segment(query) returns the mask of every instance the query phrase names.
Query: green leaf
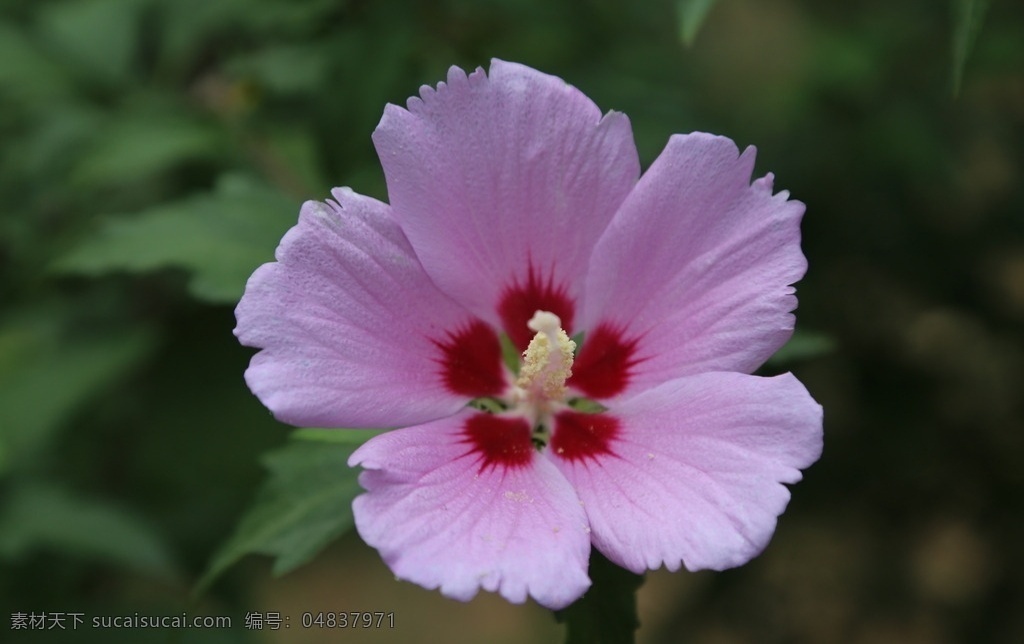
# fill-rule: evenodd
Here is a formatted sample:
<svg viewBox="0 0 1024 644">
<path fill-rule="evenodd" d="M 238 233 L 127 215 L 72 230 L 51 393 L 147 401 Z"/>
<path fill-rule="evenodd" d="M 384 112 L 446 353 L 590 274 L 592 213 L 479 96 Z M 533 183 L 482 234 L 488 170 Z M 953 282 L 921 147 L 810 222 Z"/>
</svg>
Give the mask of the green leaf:
<svg viewBox="0 0 1024 644">
<path fill-rule="evenodd" d="M 271 474 L 253 504 L 241 520 L 234 534 L 215 555 L 195 591 L 202 592 L 228 568 L 247 554 L 257 553 L 277 557 L 272 569 L 275 575 L 284 574 L 309 561 L 326 545 L 350 529 L 353 524 L 351 500 L 362 491 L 357 482 L 358 471 L 346 465 L 349 456 L 359 446 L 355 442 L 327 441 L 319 439 L 325 430 L 301 430 L 284 448 L 266 454 L 264 462 Z M 341 436 L 353 430 L 333 430 Z M 351 437 L 367 437 L 367 433 L 356 433 Z"/>
<path fill-rule="evenodd" d="M 301 2 L 285 0 L 159 0 L 161 33 L 157 43 L 162 63 L 179 70 L 191 70 L 196 59 L 203 60 L 205 49 L 227 34 L 251 43 L 293 41 L 308 42 L 329 40 L 338 33 L 336 28 L 324 34 L 322 26 L 330 24 L 340 27 L 348 24 L 347 20 L 335 23 L 339 10 L 339 0 L 305 0 Z M 301 76 L 306 74 L 306 70 L 296 69 L 296 73 Z"/>
<path fill-rule="evenodd" d="M 234 303 L 240 298 L 246 281 L 256 267 L 273 258 L 273 251 L 284 233 L 296 220 L 296 206 L 292 199 L 273 189 L 241 176 L 229 175 L 222 178 L 213 192 L 150 208 L 132 217 L 109 218 L 101 227 L 97 234 L 55 262 L 53 269 L 58 272 L 96 276 L 116 271 L 142 272 L 167 267 L 181 267 L 191 272 L 190 291 L 197 298 L 216 303 Z"/>
<path fill-rule="evenodd" d="M 190 160 L 214 158 L 222 153 L 224 147 L 218 132 L 213 126 L 181 113 L 180 108 L 169 105 L 155 105 L 151 103 L 120 111 L 100 129 L 93 145 L 86 149 L 74 169 L 72 177 L 75 183 L 82 186 L 107 185 L 122 186 L 129 183 L 142 180 L 172 169 Z"/>
<path fill-rule="evenodd" d="M 716 0 L 677 0 L 677 12 L 680 38 L 686 46 L 692 46 L 699 31 Z"/>
<path fill-rule="evenodd" d="M 119 377 L 123 377 L 149 355 L 154 346 L 154 336 L 146 328 L 100 336 L 66 336 L 65 330 L 48 319 L 48 310 L 38 310 L 0 327 L 0 473 L 8 468 L 9 464 L 24 462 L 46 445 L 60 425 L 83 403 Z"/>
<path fill-rule="evenodd" d="M 53 550 L 85 558 L 96 559 L 170 580 L 179 576 L 169 551 L 153 529 L 131 513 L 102 500 L 89 498 L 51 485 L 32 483 L 12 488 L 0 508 L 0 558 L 18 560 L 36 550 Z"/>
<path fill-rule="evenodd" d="M 959 95 L 967 59 L 970 54 L 979 32 L 988 6 L 988 0 L 953 0 L 954 23 L 953 28 L 952 55 L 952 89 L 954 98 Z"/>
<path fill-rule="evenodd" d="M 254 141 L 258 149 L 249 152 L 260 158 L 265 176 L 271 177 L 274 183 L 292 194 L 326 193 L 334 185 L 322 172 L 319 144 L 312 130 L 306 125 L 295 127 L 279 124 L 261 132 Z"/>
<path fill-rule="evenodd" d="M 819 333 L 796 330 L 788 342 L 768 360 L 768 364 L 779 365 L 800 361 L 829 353 L 835 349 L 835 342 L 830 336 Z"/>
<path fill-rule="evenodd" d="M 102 124 L 107 117 L 100 108 L 80 102 L 60 101 L 51 103 L 36 110 L 37 126 L 25 132 L 25 145 L 19 159 L 19 164 L 24 170 L 26 176 L 64 176 L 78 163 L 82 152 L 90 146 L 102 130 Z"/>
<path fill-rule="evenodd" d="M 637 616 L 636 591 L 642 585 L 644 577 L 628 571 L 610 562 L 595 549 L 591 554 L 589 574 L 593 584 L 585 595 L 567 608 L 555 613 L 556 620 L 567 625 L 566 644 L 627 644 L 635 641 L 634 635 L 640 624 Z"/>
<path fill-rule="evenodd" d="M 382 433 L 387 430 L 334 429 L 303 428 L 295 430 L 291 437 L 298 440 L 314 441 L 358 446 L 370 439 Z"/>
<path fill-rule="evenodd" d="M 316 92 L 328 84 L 328 80 L 330 56 L 321 43 L 310 44 L 305 42 L 298 45 L 283 45 L 271 46 L 258 51 L 237 56 L 228 63 L 226 70 L 232 75 L 252 79 L 274 94 L 285 95 L 302 95 Z"/>
<path fill-rule="evenodd" d="M 34 42 L 15 26 L 5 22 L 0 22 L 0 98 L 10 97 L 20 102 L 31 105 L 38 105 L 57 100 L 70 94 L 72 90 L 72 83 L 66 69 L 43 54 Z"/>
<path fill-rule="evenodd" d="M 39 17 L 39 29 L 42 36 L 55 50 L 61 52 L 69 65 L 105 81 L 125 82 L 129 77 L 136 52 L 139 33 L 138 20 L 143 1 L 139 0 L 77 0 L 73 2 L 46 3 Z"/>
</svg>

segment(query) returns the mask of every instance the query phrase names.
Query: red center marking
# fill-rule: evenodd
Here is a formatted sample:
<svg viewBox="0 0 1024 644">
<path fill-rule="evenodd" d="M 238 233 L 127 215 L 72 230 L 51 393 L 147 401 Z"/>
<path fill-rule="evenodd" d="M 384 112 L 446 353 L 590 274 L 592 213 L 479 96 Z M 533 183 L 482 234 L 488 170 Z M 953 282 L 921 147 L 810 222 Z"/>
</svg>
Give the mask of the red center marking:
<svg viewBox="0 0 1024 644">
<path fill-rule="evenodd" d="M 632 368 L 642 360 L 635 358 L 637 340 L 624 341 L 621 332 L 614 330 L 609 324 L 601 324 L 585 335 L 582 347 L 572 367 L 573 374 L 566 383 L 590 397 L 597 399 L 607 398 L 622 392 L 629 383 Z"/>
<path fill-rule="evenodd" d="M 549 446 L 557 457 L 571 461 L 583 461 L 605 455 L 612 455 L 611 444 L 616 438 L 620 431 L 619 421 L 614 417 L 606 414 L 590 414 L 571 411 L 563 411 L 556 415 L 554 429 Z"/>
<path fill-rule="evenodd" d="M 463 442 L 471 446 L 471 453 L 477 453 L 480 463 L 480 471 L 500 466 L 507 468 L 522 468 L 530 463 L 534 453 L 529 424 L 524 418 L 506 418 L 482 413 L 470 417 L 465 424 Z"/>
<path fill-rule="evenodd" d="M 521 351 L 525 351 L 534 334 L 527 326 L 528 322 L 538 310 L 550 312 L 558 316 L 564 330 L 571 335 L 574 315 L 574 303 L 569 299 L 564 287 L 555 285 L 550 275 L 545 282 L 531 265 L 525 284 L 516 283 L 505 288 L 498 306 L 498 312 L 506 332 L 516 347 Z"/>
<path fill-rule="evenodd" d="M 459 331 L 448 334 L 446 341 L 433 341 L 443 351 L 443 357 L 440 361 L 442 368 L 442 376 L 447 387 L 452 393 L 474 397 L 493 396 L 499 395 L 505 390 L 506 384 L 502 363 L 500 342 L 494 330 L 481 320 L 475 320 Z"/>
</svg>

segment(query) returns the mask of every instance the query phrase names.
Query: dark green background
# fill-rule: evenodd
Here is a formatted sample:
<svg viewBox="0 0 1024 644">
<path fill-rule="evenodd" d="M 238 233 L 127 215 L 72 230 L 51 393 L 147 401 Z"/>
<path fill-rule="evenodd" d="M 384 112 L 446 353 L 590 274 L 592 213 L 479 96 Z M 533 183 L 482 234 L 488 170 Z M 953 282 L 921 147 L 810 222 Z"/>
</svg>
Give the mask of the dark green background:
<svg viewBox="0 0 1024 644">
<path fill-rule="evenodd" d="M 704 129 L 759 147 L 758 169 L 808 205 L 803 240 L 811 269 L 800 287 L 799 326 L 807 342 L 769 370 L 793 369 L 826 409 L 826 452 L 800 485 L 767 553 L 744 568 L 722 574 L 652 573 L 640 594 L 642 642 L 1024 642 L 1024 412 L 1024 4 L 992 1 L 969 58 L 964 56 L 981 2 L 721 0 L 712 8 L 690 47 L 683 43 L 685 3 L 515 0 L 424 2 L 309 0 L 97 0 L 17 2 L 0 1 L 0 620 L 0 639 L 31 642 L 180 641 L 187 642 L 560 641 L 561 627 L 537 606 L 515 607 L 489 595 L 464 605 L 392 579 L 375 554 L 350 535 L 298 572 L 274 580 L 267 558 L 250 557 L 228 571 L 195 606 L 188 592 L 239 521 L 264 477 L 260 455 L 285 443 L 289 435 L 248 392 L 241 377 L 250 353 L 234 341 L 232 307 L 249 272 L 267 259 L 304 199 L 323 199 L 336 184 L 386 198 L 370 137 L 386 102 L 400 103 L 455 64 L 473 69 L 496 55 L 559 75 L 607 108 L 629 114 L 644 164 L 653 160 L 671 133 Z M 232 615 L 236 626 L 228 631 L 11 633 L 6 620 L 13 611 Z M 303 610 L 395 610 L 394 631 L 328 633 L 298 627 Z M 291 614 L 291 630 L 261 634 L 241 627 L 247 609 Z"/>
</svg>

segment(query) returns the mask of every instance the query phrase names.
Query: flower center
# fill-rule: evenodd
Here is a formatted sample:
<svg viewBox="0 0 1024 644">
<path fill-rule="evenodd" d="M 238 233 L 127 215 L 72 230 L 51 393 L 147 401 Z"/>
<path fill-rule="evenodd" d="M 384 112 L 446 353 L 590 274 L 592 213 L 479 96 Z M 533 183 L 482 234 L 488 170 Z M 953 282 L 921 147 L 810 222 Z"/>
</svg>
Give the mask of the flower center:
<svg viewBox="0 0 1024 644">
<path fill-rule="evenodd" d="M 571 461 L 592 458 L 611 452 L 611 443 L 618 432 L 618 422 L 606 413 L 607 408 L 592 399 L 580 396 L 573 387 L 572 395 L 567 383 L 573 375 L 576 345 L 563 328 L 559 316 L 549 311 L 536 310 L 525 326 L 534 334 L 521 358 L 517 369 L 509 364 L 510 369 L 519 373 L 514 383 L 507 387 L 502 395 L 477 397 L 470 402 L 470 406 L 485 413 L 472 416 L 466 427 L 465 439 L 482 457 L 482 469 L 501 464 L 512 467 L 524 466 L 530 459 L 528 453 L 530 444 L 540 452 L 550 447 L 560 458 Z"/>
<path fill-rule="evenodd" d="M 566 381 L 572 374 L 573 355 L 576 345 L 561 327 L 561 321 L 557 315 L 546 311 L 536 311 L 527 324 L 528 328 L 536 333 L 523 355 L 523 362 L 516 385 L 524 393 L 526 398 L 535 403 L 564 400 L 566 393 Z"/>
</svg>

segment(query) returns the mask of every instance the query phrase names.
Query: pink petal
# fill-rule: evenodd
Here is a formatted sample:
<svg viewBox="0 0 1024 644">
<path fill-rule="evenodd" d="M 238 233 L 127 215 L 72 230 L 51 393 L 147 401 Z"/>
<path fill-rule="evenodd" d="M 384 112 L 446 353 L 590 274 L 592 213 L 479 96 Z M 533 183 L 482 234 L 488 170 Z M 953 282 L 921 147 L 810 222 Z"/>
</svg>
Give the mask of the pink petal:
<svg viewBox="0 0 1024 644">
<path fill-rule="evenodd" d="M 550 461 L 541 457 L 530 444 L 528 425 L 522 419 L 508 420 L 467 410 L 452 418 L 383 434 L 367 442 L 350 457 L 350 464 L 366 468 L 359 481 L 368 492 L 354 499 L 355 522 L 362 539 L 378 550 L 395 575 L 465 602 L 482 589 L 499 593 L 508 600 L 520 604 L 529 596 L 548 608 L 560 609 L 581 596 L 590 584 L 587 572 L 590 543 L 584 512 L 574 491 Z M 515 430 L 518 422 L 523 435 L 513 438 L 507 433 Z M 488 439 L 481 432 L 489 427 L 494 434 Z M 526 451 L 519 449 L 525 439 Z"/>
<path fill-rule="evenodd" d="M 495 379 L 504 380 L 496 335 L 433 286 L 392 217 L 388 205 L 341 188 L 333 193 L 338 203 L 306 202 L 297 225 L 287 233 L 276 252 L 277 262 L 262 265 L 250 279 L 236 311 L 238 325 L 235 331 L 243 344 L 260 348 L 245 375 L 250 388 L 280 420 L 297 425 L 337 427 L 386 427 L 421 422 L 452 414 L 465 405 L 469 389 L 496 388 Z M 462 360 L 458 346 L 470 346 L 466 340 L 474 340 L 473 361 Z"/>
<path fill-rule="evenodd" d="M 528 289 L 532 269 L 538 282 L 572 303 L 577 297 L 594 243 L 639 176 L 639 163 L 627 116 L 612 111 L 603 117 L 596 105 L 576 89 L 557 78 L 517 64 L 494 60 L 487 76 L 481 68 L 469 75 L 452 66 L 446 83 L 421 89 L 421 97 L 408 100 L 408 109 L 389 104 L 373 138 L 385 172 L 390 204 L 427 272 L 441 288 L 484 320 L 499 325 L 496 313 L 507 290 Z M 511 309 L 530 308 L 513 301 Z"/>
<path fill-rule="evenodd" d="M 801 479 L 801 471 L 819 458 L 822 447 L 822 411 L 792 374 L 764 378 L 732 373 L 710 373 L 673 380 L 622 402 L 608 413 L 619 421 L 609 432 L 606 423 L 600 423 L 598 435 L 605 443 L 603 451 L 594 451 L 594 443 L 575 438 L 563 444 L 585 446 L 571 453 L 548 452 L 582 499 L 591 526 L 594 545 L 611 560 L 637 573 L 657 567 L 719 570 L 743 564 L 763 550 L 773 534 L 778 516 L 783 512 L 791 495 L 783 483 L 794 483 Z M 563 428 L 556 424 L 552 447 Z M 579 427 L 569 427 L 566 431 L 579 432 Z"/>
<path fill-rule="evenodd" d="M 800 249 L 799 223 L 805 208 L 782 192 L 773 196 L 771 174 L 750 184 L 755 155 L 752 147 L 740 155 L 734 143 L 726 138 L 699 133 L 674 137 L 640 181 L 598 242 L 587 278 L 581 326 L 589 331 L 603 325 L 620 333 L 622 344 L 636 343 L 628 389 L 635 392 L 681 376 L 711 371 L 753 372 L 790 337 L 794 323 L 792 312 L 797 303 L 792 286 L 805 273 L 806 261 Z"/>
</svg>

